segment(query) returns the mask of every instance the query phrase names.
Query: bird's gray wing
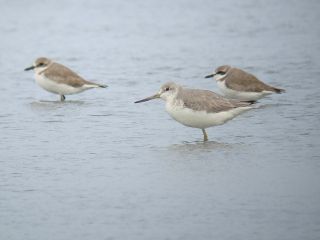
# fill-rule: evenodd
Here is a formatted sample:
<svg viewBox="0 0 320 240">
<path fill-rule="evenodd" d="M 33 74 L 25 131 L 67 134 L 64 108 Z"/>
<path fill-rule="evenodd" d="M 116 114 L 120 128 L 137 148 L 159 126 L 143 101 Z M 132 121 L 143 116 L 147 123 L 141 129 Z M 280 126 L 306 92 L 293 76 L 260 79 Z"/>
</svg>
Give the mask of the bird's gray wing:
<svg viewBox="0 0 320 240">
<path fill-rule="evenodd" d="M 227 87 L 237 91 L 252 92 L 273 91 L 274 91 L 274 88 L 264 83 L 255 77 L 255 76 L 240 69 L 234 68 L 235 71 L 231 71 L 226 77 L 226 79 L 225 83 Z"/>
<path fill-rule="evenodd" d="M 249 106 L 251 103 L 228 99 L 208 90 L 187 89 L 183 89 L 178 95 L 177 98 L 183 100 L 184 107 L 190 108 L 196 111 L 205 111 L 209 113 L 216 113 L 229 110 L 234 108 L 241 107 Z"/>
<path fill-rule="evenodd" d="M 44 72 L 45 77 L 46 77 L 58 83 L 62 83 L 67 84 L 74 87 L 80 87 L 84 85 L 85 84 L 93 84 L 90 82 L 85 80 L 77 74 L 70 69 L 58 63 L 52 63 Z"/>
</svg>

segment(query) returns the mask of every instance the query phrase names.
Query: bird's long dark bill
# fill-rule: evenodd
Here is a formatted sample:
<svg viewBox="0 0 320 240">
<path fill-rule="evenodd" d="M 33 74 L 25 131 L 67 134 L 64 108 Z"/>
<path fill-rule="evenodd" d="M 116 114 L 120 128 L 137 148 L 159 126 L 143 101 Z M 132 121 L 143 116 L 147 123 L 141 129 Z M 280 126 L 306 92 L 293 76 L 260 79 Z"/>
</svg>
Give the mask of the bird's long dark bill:
<svg viewBox="0 0 320 240">
<path fill-rule="evenodd" d="M 160 96 L 158 93 L 154 95 L 141 100 L 135 102 L 135 103 L 139 103 L 148 101 L 153 99 L 160 98 Z"/>
<path fill-rule="evenodd" d="M 216 74 L 211 74 L 206 76 L 204 77 L 206 78 L 211 78 Z"/>
<path fill-rule="evenodd" d="M 24 69 L 24 71 L 28 71 L 34 69 L 35 67 L 34 66 L 30 66 L 30 67 Z"/>
</svg>

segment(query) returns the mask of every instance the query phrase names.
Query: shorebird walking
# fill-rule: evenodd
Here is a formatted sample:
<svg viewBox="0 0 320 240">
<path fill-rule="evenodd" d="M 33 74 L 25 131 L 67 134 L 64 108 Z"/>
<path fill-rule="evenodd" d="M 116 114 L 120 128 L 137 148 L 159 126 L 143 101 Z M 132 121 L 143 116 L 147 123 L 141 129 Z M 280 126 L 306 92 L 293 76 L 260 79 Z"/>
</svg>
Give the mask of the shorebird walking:
<svg viewBox="0 0 320 240">
<path fill-rule="evenodd" d="M 208 136 L 205 130 L 206 128 L 222 124 L 242 113 L 252 108 L 251 106 L 252 102 L 244 102 L 225 98 L 213 92 L 207 90 L 191 89 L 184 88 L 181 86 L 172 82 L 164 84 L 156 94 L 152 96 L 135 102 L 136 104 L 158 98 L 160 98 L 166 101 L 166 110 L 173 119 L 186 126 L 201 129 L 203 133 L 204 141 L 208 141 Z"/>
<path fill-rule="evenodd" d="M 108 86 L 91 82 L 85 80 L 77 74 L 70 69 L 61 64 L 54 62 L 47 58 L 41 57 L 36 60 L 32 66 L 25 69 L 25 71 L 34 69 L 35 73 L 35 79 L 38 85 L 39 85 L 44 89 L 52 93 L 60 95 L 60 100 L 63 101 L 65 100 L 65 95 L 76 94 L 92 88 L 105 88 Z"/>
<path fill-rule="evenodd" d="M 285 90 L 279 88 L 273 87 L 264 83 L 258 79 L 253 75 L 240 69 L 232 67 L 228 65 L 224 65 L 219 67 L 215 70 L 213 74 L 206 76 L 207 79 L 212 77 L 217 81 L 217 85 L 226 97 L 246 101 L 256 101 L 261 98 L 270 94 L 275 93 L 281 93 L 285 91 Z"/>
</svg>

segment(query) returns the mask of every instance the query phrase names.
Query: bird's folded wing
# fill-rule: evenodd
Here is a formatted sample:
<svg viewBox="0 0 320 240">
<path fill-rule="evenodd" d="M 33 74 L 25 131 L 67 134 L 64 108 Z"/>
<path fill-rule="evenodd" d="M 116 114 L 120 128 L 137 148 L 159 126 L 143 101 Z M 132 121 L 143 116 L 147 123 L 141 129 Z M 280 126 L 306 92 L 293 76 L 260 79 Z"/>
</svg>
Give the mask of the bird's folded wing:
<svg viewBox="0 0 320 240">
<path fill-rule="evenodd" d="M 227 87 L 237 91 L 250 92 L 252 92 L 273 91 L 272 87 L 264 83 L 255 77 L 255 76 L 240 69 L 237 69 L 237 71 L 233 71 L 228 74 L 226 78 L 226 82 L 225 83 Z"/>
<path fill-rule="evenodd" d="M 188 108 L 192 109 L 196 111 L 205 111 L 209 113 L 216 113 L 224 111 L 227 111 L 234 108 L 241 107 L 249 106 L 250 104 L 251 103 L 234 100 L 233 100 L 225 98 L 213 92 L 207 90 L 185 89 L 184 90 L 180 95 L 181 100 L 183 97 L 184 106 Z M 179 95 L 178 98 L 179 100 Z"/>
<path fill-rule="evenodd" d="M 77 74 L 70 69 L 58 63 L 52 63 L 49 68 L 47 68 L 44 72 L 45 77 L 57 83 L 70 85 L 71 86 L 76 87 L 80 87 L 87 83 L 87 81 L 85 80 Z"/>
</svg>

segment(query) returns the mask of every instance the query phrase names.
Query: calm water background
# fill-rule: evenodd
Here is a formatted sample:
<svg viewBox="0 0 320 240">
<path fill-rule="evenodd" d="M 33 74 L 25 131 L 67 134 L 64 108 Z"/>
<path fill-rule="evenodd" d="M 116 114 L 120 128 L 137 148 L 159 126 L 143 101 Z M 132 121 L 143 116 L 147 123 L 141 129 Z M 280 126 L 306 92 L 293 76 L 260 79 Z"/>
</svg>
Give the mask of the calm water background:
<svg viewBox="0 0 320 240">
<path fill-rule="evenodd" d="M 320 93 L 320 43 L 320 1 L 311 1 L 258 1 L 254 0 L 238 1 L 165 0 L 153 1 L 21 1 L 0 1 L 0 92 L 0 239 L 12 240 L 57 239 L 279 239 L 320 239 L 320 233 Z M 210 142 L 203 143 L 201 130 L 183 127 L 165 114 L 163 101 L 155 101 L 135 106 L 134 101 L 155 93 L 162 83 L 171 80 L 190 87 L 218 90 L 212 79 L 204 79 L 217 65 L 231 64 L 253 72 L 264 81 L 287 90 L 286 94 L 272 96 L 260 101 L 259 108 L 242 115 L 225 125 L 208 129 Z M 32 73 L 22 71 L 40 56 L 47 56 L 70 67 L 88 79 L 108 84 L 109 89 L 94 89 L 78 95 L 68 96 L 65 103 L 56 102 L 60 98 L 43 90 L 35 84 Z"/>
</svg>

